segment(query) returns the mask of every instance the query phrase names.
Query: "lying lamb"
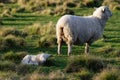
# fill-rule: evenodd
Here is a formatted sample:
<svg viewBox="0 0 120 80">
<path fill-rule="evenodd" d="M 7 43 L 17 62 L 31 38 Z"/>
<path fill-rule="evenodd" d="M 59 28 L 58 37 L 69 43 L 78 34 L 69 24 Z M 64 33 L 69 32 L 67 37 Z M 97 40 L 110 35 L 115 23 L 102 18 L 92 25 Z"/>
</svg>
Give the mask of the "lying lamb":
<svg viewBox="0 0 120 80">
<path fill-rule="evenodd" d="M 62 53 L 61 52 L 62 41 L 65 41 L 68 46 L 68 56 L 71 52 L 72 44 L 77 43 L 86 43 L 85 49 L 85 53 L 89 53 L 89 47 L 91 44 L 102 36 L 105 25 L 107 21 L 112 15 L 112 14 L 108 7 L 106 6 L 102 6 L 98 8 L 93 12 L 93 15 L 87 16 L 82 17 L 82 16 L 66 15 L 62 16 L 58 21 L 56 25 L 56 32 L 58 47 L 58 54 Z"/>
<path fill-rule="evenodd" d="M 43 64 L 46 60 L 46 59 L 52 55 L 48 54 L 42 53 L 43 54 L 33 55 L 27 55 L 23 58 L 22 63 L 25 64 L 31 64 L 36 65 Z"/>
</svg>

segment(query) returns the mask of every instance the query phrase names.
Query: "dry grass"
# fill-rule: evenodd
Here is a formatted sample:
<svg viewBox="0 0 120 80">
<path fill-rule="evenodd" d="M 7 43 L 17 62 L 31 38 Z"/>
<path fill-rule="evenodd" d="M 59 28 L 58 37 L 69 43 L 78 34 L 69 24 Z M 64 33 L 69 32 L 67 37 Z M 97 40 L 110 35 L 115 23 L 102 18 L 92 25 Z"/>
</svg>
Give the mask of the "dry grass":
<svg viewBox="0 0 120 80">
<path fill-rule="evenodd" d="M 17 0 L 19 1 L 15 0 L 9 0 L 3 1 L 3 0 L 0 2 L 7 2 L 5 3 L 9 2 L 16 3 L 20 6 L 19 8 L 15 8 L 10 10 L 9 8 L 3 10 L 1 15 L 2 17 L 5 16 L 12 17 L 11 13 L 12 14 L 13 13 L 27 11 L 32 12 L 32 11 L 36 12 L 36 11 L 40 13 L 40 14 L 53 15 L 62 15 L 67 14 L 71 14 L 75 13 L 69 8 L 74 7 L 98 7 L 102 5 L 107 5 L 113 10 L 120 10 L 120 2 L 117 0 L 79 0 L 81 1 L 77 0 L 40 0 L 42 1 L 36 0 Z M 64 7 L 61 7 L 62 6 Z"/>
<path fill-rule="evenodd" d="M 93 74 L 88 70 L 86 69 L 82 69 L 81 71 L 77 73 L 77 75 L 80 79 L 81 80 L 90 80 Z"/>
<path fill-rule="evenodd" d="M 9 8 L 5 8 L 0 15 L 0 17 L 12 17 L 12 13 L 11 10 L 13 9 Z"/>
<path fill-rule="evenodd" d="M 64 74 L 62 71 L 58 70 L 57 71 L 51 72 L 47 74 L 34 72 L 24 77 L 24 79 L 33 80 L 66 80 L 65 72 Z"/>
<path fill-rule="evenodd" d="M 15 67 L 16 67 L 15 63 L 14 63 L 10 61 L 9 61 L 5 60 L 7 61 L 3 61 L 1 62 L 0 60 L 1 65 L 0 63 L 0 71 L 15 71 Z"/>
<path fill-rule="evenodd" d="M 21 31 L 17 29 L 10 27 L 8 28 L 1 28 L 2 31 L 1 31 L 0 35 L 4 37 L 9 36 L 7 35 L 12 35 L 18 37 L 26 37 L 27 35 L 27 33 L 23 31 Z"/>
<path fill-rule="evenodd" d="M 55 0 L 41 1 L 40 2 L 36 0 L 32 0 L 26 1 L 28 0 L 21 1 L 23 0 L 18 0 L 18 4 L 23 8 L 28 11 L 35 11 L 36 13 L 36 11 L 40 13 L 40 14 L 53 15 L 60 15 L 69 14 L 73 14 L 74 12 L 68 8 L 71 7 L 76 7 L 76 3 L 72 1 L 68 1 L 66 0 L 65 2 L 60 0 L 55 1 Z M 56 8 L 52 9 L 50 7 L 52 6 L 56 6 Z"/>
<path fill-rule="evenodd" d="M 49 74 L 49 79 L 52 80 L 65 80 L 65 78 L 66 80 L 65 75 L 62 71 L 58 70 L 56 71 L 54 71 Z"/>
<path fill-rule="evenodd" d="M 103 1 L 102 5 L 106 5 L 110 7 L 110 9 L 115 10 L 120 10 L 120 2 L 116 0 L 104 0 L 104 3 Z"/>
<path fill-rule="evenodd" d="M 0 0 L 0 3 L 9 3 L 16 2 L 16 0 Z"/>
<path fill-rule="evenodd" d="M 16 37 L 12 35 L 9 35 L 3 38 L 1 38 L 0 43 L 0 50 L 9 50 L 13 48 L 16 48 L 14 49 L 19 48 L 23 48 L 21 47 L 25 46 L 26 43 L 24 39 L 20 37 Z"/>
<path fill-rule="evenodd" d="M 20 63 L 21 61 L 24 57 L 24 56 L 28 54 L 27 52 L 21 52 L 15 53 L 11 51 L 9 52 L 8 52 L 2 56 L 4 61 L 5 60 L 11 61 L 15 63 Z"/>
<path fill-rule="evenodd" d="M 47 35 L 42 37 L 41 37 L 39 41 L 38 42 L 38 47 L 50 47 L 51 45 L 51 47 L 56 45 L 57 44 L 56 41 L 57 43 L 56 37 L 51 35 L 52 36 Z"/>
<path fill-rule="evenodd" d="M 112 52 L 113 50 L 114 52 L 114 47 L 113 49 L 111 45 L 107 45 L 102 47 L 97 49 L 96 52 L 97 53 L 105 53 L 103 54 L 107 53 L 108 54 Z"/>
<path fill-rule="evenodd" d="M 21 77 L 12 71 L 6 72 L 0 71 L 0 80 L 20 80 Z"/>
<path fill-rule="evenodd" d="M 48 34 L 55 35 L 55 25 L 51 22 L 49 22 L 49 23 L 45 25 L 41 25 L 40 23 L 35 23 L 31 26 L 27 27 L 24 28 L 24 32 L 25 31 L 29 34 L 36 35 L 37 34 L 41 36 L 47 35 Z"/>
<path fill-rule="evenodd" d="M 70 9 L 63 5 L 61 6 L 57 6 L 54 11 L 55 15 L 59 15 L 72 14 L 73 16 L 74 12 L 75 11 L 70 10 Z"/>
<path fill-rule="evenodd" d="M 98 7 L 102 4 L 103 0 L 83 0 L 83 5 L 89 7 Z"/>
<path fill-rule="evenodd" d="M 46 46 L 47 47 L 52 46 L 56 44 L 56 38 L 55 33 L 56 35 L 55 29 L 55 25 L 51 22 L 47 23 L 49 24 L 43 25 L 42 25 L 38 23 L 36 23 L 31 26 L 25 28 L 24 30 L 30 35 L 39 35 L 40 37 L 39 39 L 38 37 L 37 47 L 45 47 Z"/>
<path fill-rule="evenodd" d="M 89 70 L 94 72 L 98 72 L 104 68 L 105 66 L 106 68 L 106 64 L 99 58 L 92 56 L 88 55 L 90 56 L 87 56 L 83 55 L 85 56 L 72 57 L 68 60 L 70 61 L 68 64 L 65 69 L 65 71 L 69 73 L 73 72 L 77 72 L 81 71 L 81 69 L 85 68 Z"/>
<path fill-rule="evenodd" d="M 120 72 L 119 69 L 107 69 L 103 70 L 100 74 L 99 72 L 95 77 L 94 75 L 93 80 L 120 80 L 120 75 L 119 77 Z"/>
</svg>

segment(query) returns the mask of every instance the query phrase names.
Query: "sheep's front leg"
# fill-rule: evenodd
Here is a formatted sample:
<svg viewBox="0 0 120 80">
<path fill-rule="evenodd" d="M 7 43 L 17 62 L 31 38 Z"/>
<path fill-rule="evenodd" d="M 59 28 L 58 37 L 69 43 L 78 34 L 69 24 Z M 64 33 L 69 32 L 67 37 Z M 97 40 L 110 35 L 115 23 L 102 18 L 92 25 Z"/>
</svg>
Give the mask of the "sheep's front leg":
<svg viewBox="0 0 120 80">
<path fill-rule="evenodd" d="M 89 52 L 89 44 L 87 43 L 85 43 L 85 53 L 88 54 Z"/>
</svg>

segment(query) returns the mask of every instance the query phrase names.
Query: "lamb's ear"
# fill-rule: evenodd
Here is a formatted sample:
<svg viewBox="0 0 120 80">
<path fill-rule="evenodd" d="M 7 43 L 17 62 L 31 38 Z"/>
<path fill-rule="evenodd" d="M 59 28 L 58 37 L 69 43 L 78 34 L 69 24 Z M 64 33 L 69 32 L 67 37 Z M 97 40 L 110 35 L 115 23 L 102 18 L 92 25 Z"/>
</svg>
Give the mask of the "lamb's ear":
<svg viewBox="0 0 120 80">
<path fill-rule="evenodd" d="M 95 7 L 94 7 L 95 10 L 99 8 Z"/>
<path fill-rule="evenodd" d="M 105 8 L 103 8 L 102 10 L 103 14 L 105 12 Z"/>
</svg>

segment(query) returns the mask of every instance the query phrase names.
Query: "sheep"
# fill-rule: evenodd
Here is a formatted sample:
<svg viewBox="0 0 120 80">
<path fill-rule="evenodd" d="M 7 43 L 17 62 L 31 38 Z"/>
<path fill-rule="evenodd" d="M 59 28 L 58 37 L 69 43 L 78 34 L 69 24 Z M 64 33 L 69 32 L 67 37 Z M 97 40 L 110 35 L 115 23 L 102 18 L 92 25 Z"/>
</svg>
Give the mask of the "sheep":
<svg viewBox="0 0 120 80">
<path fill-rule="evenodd" d="M 21 62 L 24 64 L 27 64 L 32 65 L 30 64 L 37 65 L 42 64 L 47 61 L 45 60 L 52 55 L 51 54 L 41 53 L 43 54 L 31 55 L 26 55 Z"/>
<path fill-rule="evenodd" d="M 110 10 L 107 6 L 101 6 L 95 10 L 92 15 L 88 16 L 81 16 L 69 15 L 65 15 L 61 17 L 58 21 L 56 25 L 56 34 L 57 38 L 58 50 L 58 55 L 62 54 L 61 53 L 61 48 L 63 40 L 68 46 L 68 54 L 69 56 L 72 50 L 72 45 L 75 43 L 83 43 L 81 44 L 85 43 L 85 51 L 84 51 L 87 55 L 89 52 L 89 48 L 92 43 L 97 40 L 102 36 L 104 29 L 106 23 L 108 19 L 112 16 L 112 12 Z"/>
</svg>

